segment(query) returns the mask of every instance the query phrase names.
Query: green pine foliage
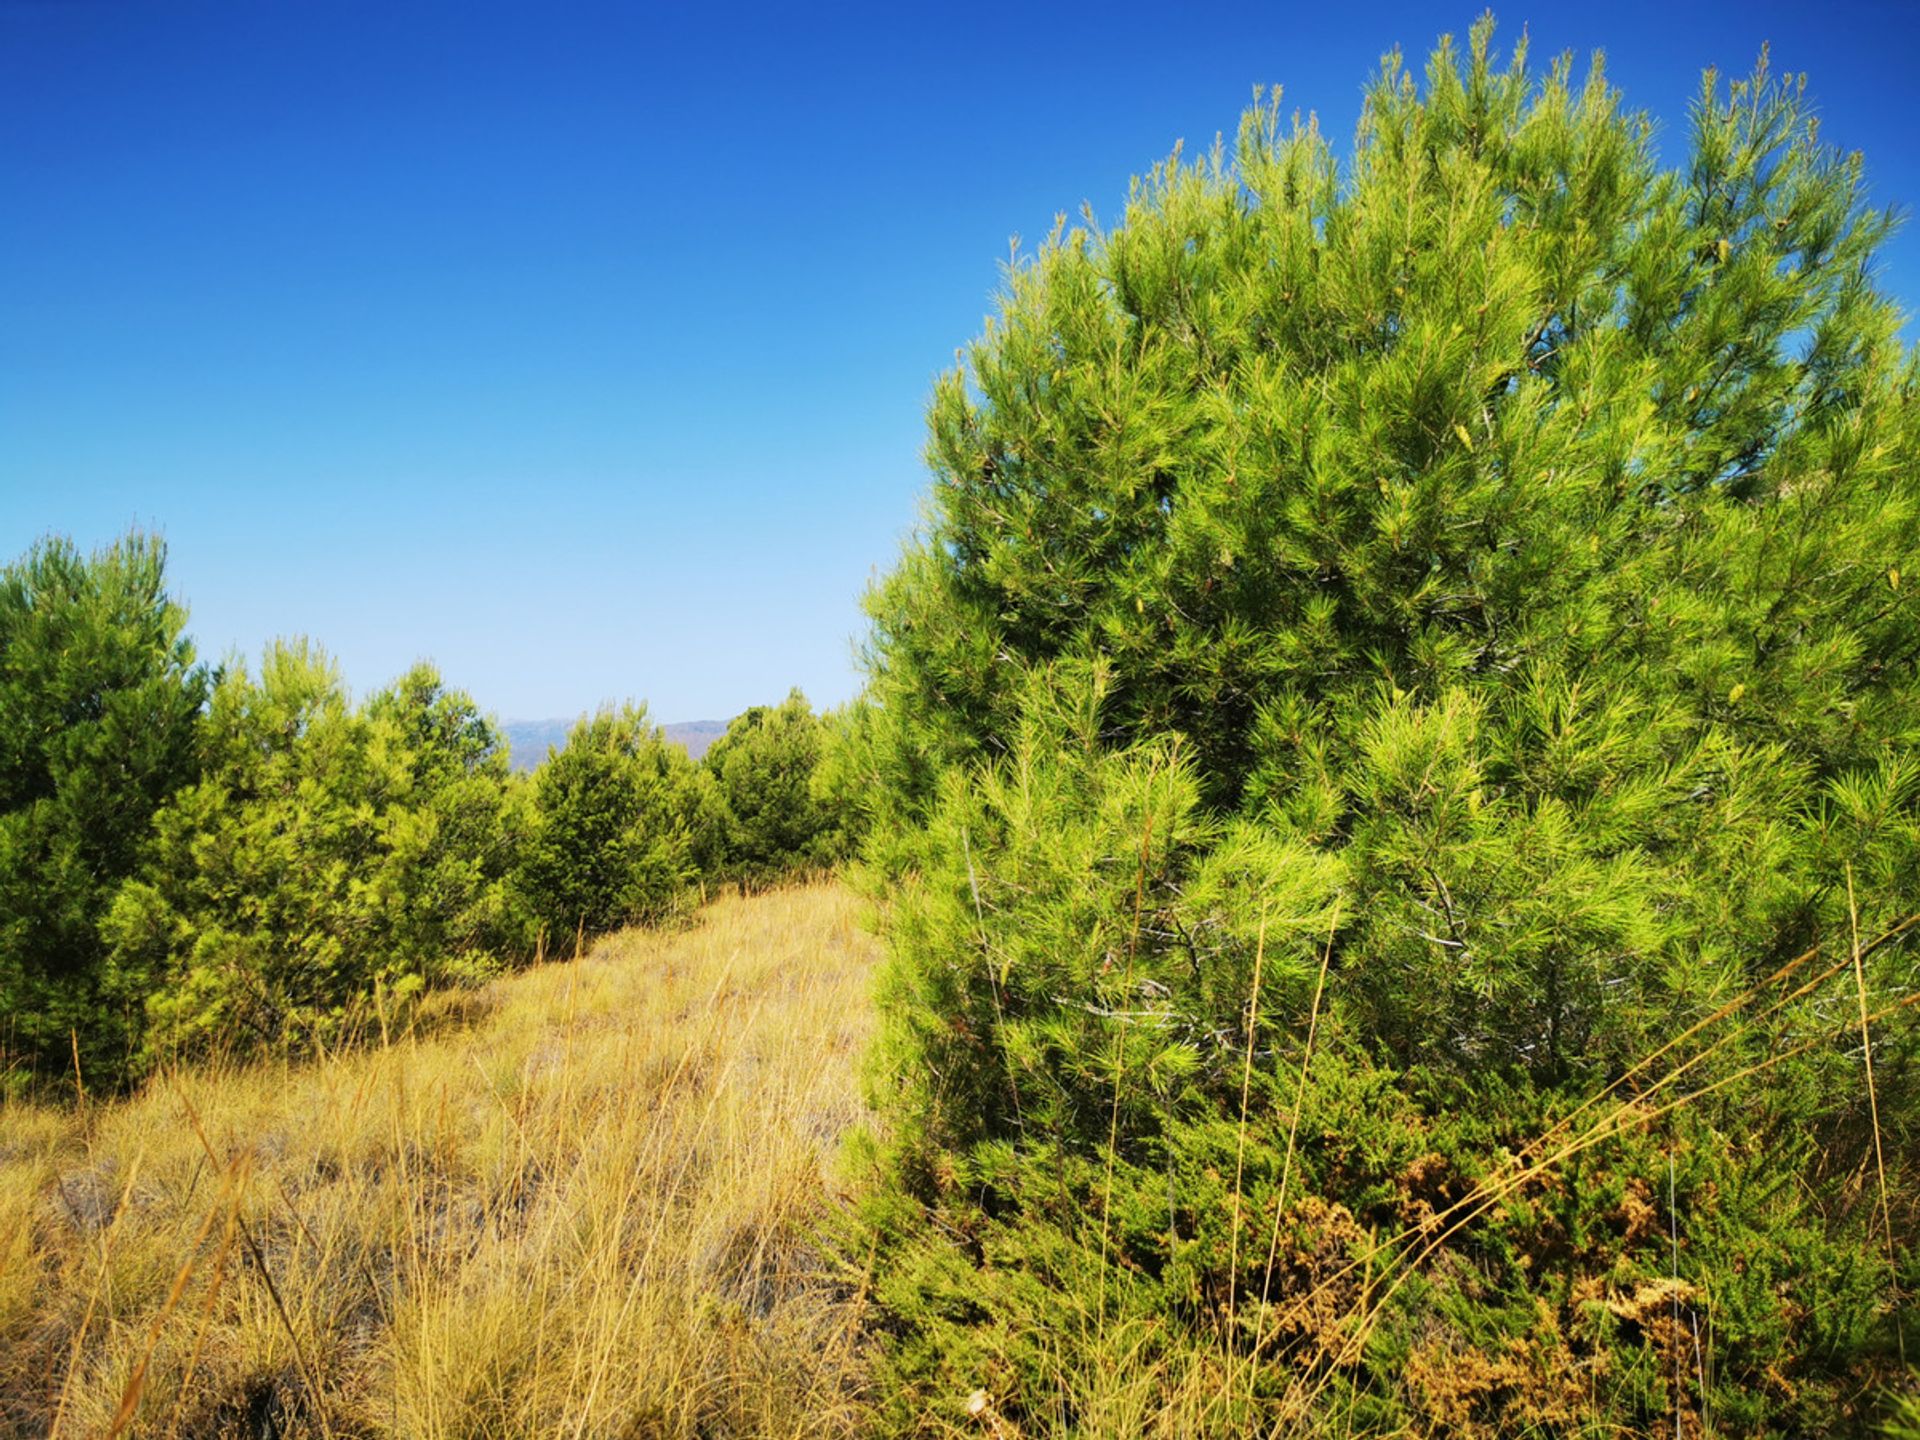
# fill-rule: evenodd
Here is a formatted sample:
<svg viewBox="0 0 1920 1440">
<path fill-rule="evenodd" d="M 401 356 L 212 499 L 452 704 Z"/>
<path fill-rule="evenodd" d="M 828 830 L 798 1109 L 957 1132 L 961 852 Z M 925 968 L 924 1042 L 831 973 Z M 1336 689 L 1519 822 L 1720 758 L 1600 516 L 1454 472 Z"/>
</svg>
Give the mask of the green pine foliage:
<svg viewBox="0 0 1920 1440">
<path fill-rule="evenodd" d="M 754 706 L 732 721 L 727 730 L 708 750 L 702 761 L 715 782 L 724 872 L 747 883 L 764 883 L 794 872 L 825 867 L 834 858 L 838 838 L 833 816 L 813 784 L 828 737 L 826 719 L 816 715 L 802 692 L 795 688 L 779 706 Z"/>
<path fill-rule="evenodd" d="M 684 906 L 704 856 L 713 854 L 716 805 L 708 781 L 680 747 L 667 740 L 641 705 L 605 709 L 576 723 L 564 747 L 551 752 L 531 777 L 528 831 L 515 883 L 517 903 L 548 949 L 556 950 L 625 925 L 663 920 Z"/>
<path fill-rule="evenodd" d="M 875 742 L 879 713 L 863 694 L 821 716 L 822 733 L 819 756 L 808 785 L 814 803 L 825 815 L 825 827 L 818 842 L 823 854 L 839 865 L 857 858 L 872 830 L 876 803 L 885 799 L 887 788 L 873 783 L 874 768 L 879 752 Z"/>
<path fill-rule="evenodd" d="M 0 573 L 0 1067 L 12 1087 L 79 1071 L 88 1087 L 123 1085 L 172 1055 L 333 1046 L 401 1010 L 433 987 L 467 984 L 584 936 L 678 914 L 701 877 L 763 878 L 832 861 L 848 844 L 832 803 L 813 788 L 829 728 L 800 695 L 742 717 L 709 766 L 697 766 L 636 708 L 608 710 L 585 720 L 530 778 L 513 776 L 498 726 L 426 664 L 356 706 L 328 656 L 305 640 L 270 645 L 256 674 L 237 662 L 214 676 L 195 664 L 181 609 L 166 595 L 162 544 L 136 534 L 88 558 L 58 539 L 43 543 Z"/>
<path fill-rule="evenodd" d="M 0 1069 L 21 1065 L 46 1073 L 72 1069 L 77 1058 L 86 1081 L 110 1081 L 122 1071 L 138 1041 L 141 998 L 110 965 L 97 928 L 119 882 L 134 871 L 155 810 L 194 774 L 196 724 L 209 682 L 182 633 L 186 612 L 166 593 L 164 544 L 137 533 L 89 557 L 64 540 L 46 540 L 0 572 L 0 1017 Z"/>
<path fill-rule="evenodd" d="M 1920 904 L 1920 410 L 1915 364 L 1872 269 L 1891 220 L 1867 205 L 1860 161 L 1822 145 L 1799 81 L 1704 82 L 1675 170 L 1599 71 L 1496 61 L 1486 21 L 1463 51 L 1443 42 L 1418 83 L 1393 57 L 1369 89 L 1351 160 L 1266 100 L 1206 159 L 1173 158 L 1135 186 L 1120 225 L 1065 228 L 1009 275 L 1000 312 L 932 400 L 928 529 L 874 596 L 867 713 L 839 768 L 863 779 L 890 951 L 875 1091 L 891 1122 L 867 1229 L 897 1431 L 940 1434 L 963 1422 L 1029 1434 L 1792 1434 L 1864 1431 L 1916 1320 L 1916 949 L 1904 922 Z"/>
<path fill-rule="evenodd" d="M 1910 1394 L 1901 1398 L 1894 1407 L 1894 1412 L 1885 1429 L 1886 1440 L 1920 1440 L 1920 1397 Z"/>
<path fill-rule="evenodd" d="M 485 977 L 525 948 L 508 905 L 507 879 L 517 853 L 504 741 L 471 701 L 423 665 L 358 709 L 350 703 L 336 667 L 315 646 L 295 641 L 269 647 L 257 677 L 237 664 L 220 677 L 201 731 L 201 775 L 160 809 L 143 871 L 121 888 L 103 925 L 114 971 L 132 991 L 147 995 L 146 1056 L 330 1044 L 372 1017 L 377 997 L 399 1005 L 428 988 Z"/>
</svg>

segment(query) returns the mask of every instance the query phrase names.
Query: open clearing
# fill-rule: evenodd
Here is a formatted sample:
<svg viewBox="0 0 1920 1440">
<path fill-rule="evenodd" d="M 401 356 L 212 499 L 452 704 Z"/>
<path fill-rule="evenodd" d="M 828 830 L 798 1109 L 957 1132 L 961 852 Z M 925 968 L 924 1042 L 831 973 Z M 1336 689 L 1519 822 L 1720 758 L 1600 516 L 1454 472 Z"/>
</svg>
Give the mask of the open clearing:
<svg viewBox="0 0 1920 1440">
<path fill-rule="evenodd" d="M 875 951 L 847 891 L 823 884 L 710 904 L 687 930 L 616 935 L 573 964 L 553 963 L 432 1004 L 408 1034 L 308 1064 L 200 1067 L 162 1076 L 122 1103 L 0 1108 L 0 1434 L 203 1436 L 839 1435 L 856 1428 L 860 1410 L 859 1302 L 815 1246 L 843 1134 L 864 1117 L 854 1071 L 870 1025 L 869 972 Z"/>
</svg>

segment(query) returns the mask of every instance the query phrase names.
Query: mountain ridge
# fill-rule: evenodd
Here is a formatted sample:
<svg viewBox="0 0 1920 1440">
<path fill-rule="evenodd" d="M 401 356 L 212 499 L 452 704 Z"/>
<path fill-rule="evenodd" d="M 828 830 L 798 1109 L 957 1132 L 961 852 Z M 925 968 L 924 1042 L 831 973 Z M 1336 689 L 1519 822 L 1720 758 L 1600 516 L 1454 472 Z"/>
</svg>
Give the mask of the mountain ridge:
<svg viewBox="0 0 1920 1440">
<path fill-rule="evenodd" d="M 562 748 L 576 720 L 574 719 L 509 720 L 501 723 L 500 728 L 509 745 L 510 766 L 517 771 L 528 771 L 537 767 L 547 756 L 550 748 Z M 726 732 L 728 721 L 695 720 L 666 724 L 660 727 L 666 739 L 682 746 L 692 760 L 699 761 L 712 743 Z"/>
</svg>

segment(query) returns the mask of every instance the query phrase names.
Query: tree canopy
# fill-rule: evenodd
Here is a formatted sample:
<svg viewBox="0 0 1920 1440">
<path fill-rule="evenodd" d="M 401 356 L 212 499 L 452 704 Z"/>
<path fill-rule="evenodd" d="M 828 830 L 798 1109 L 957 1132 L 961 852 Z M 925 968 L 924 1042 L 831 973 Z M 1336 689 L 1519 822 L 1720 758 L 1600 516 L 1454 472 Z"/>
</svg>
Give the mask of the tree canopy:
<svg viewBox="0 0 1920 1440">
<path fill-rule="evenodd" d="M 834 816 L 813 784 L 827 740 L 826 726 L 797 688 L 778 706 L 754 706 L 735 719 L 708 751 L 703 762 L 716 781 L 725 869 L 747 881 L 764 880 L 831 861 L 836 834 Z"/>
<path fill-rule="evenodd" d="M 446 689 L 432 668 L 421 666 L 359 708 L 351 704 L 334 663 L 314 645 L 293 641 L 269 646 L 256 676 L 239 664 L 228 669 L 213 694 L 203 729 L 200 774 L 161 808 L 142 868 L 117 894 L 103 926 L 117 971 L 147 1000 L 146 1054 L 329 1044 L 356 1018 L 373 1024 L 376 992 L 397 1004 L 433 985 L 484 976 L 522 948 L 508 915 L 505 884 L 514 856 L 506 806 L 504 743 L 466 695 Z"/>
<path fill-rule="evenodd" d="M 552 752 L 531 779 L 529 832 L 518 882 L 520 903 L 555 950 L 626 924 L 663 918 L 683 902 L 701 854 L 712 843 L 703 835 L 713 809 L 703 796 L 699 773 L 682 748 L 665 739 L 642 705 L 604 709 L 577 722 L 564 747 Z"/>
<path fill-rule="evenodd" d="M 141 996 L 108 966 L 98 926 L 119 883 L 135 870 L 155 810 L 194 774 L 196 728 L 209 680 L 183 633 L 186 613 L 165 590 L 165 545 L 151 536 L 133 535 L 87 557 L 64 539 L 45 540 L 0 573 L 0 1015 L 0 1054 L 53 1073 L 79 1063 L 84 1076 L 115 1076 L 137 1042 Z"/>
<path fill-rule="evenodd" d="M 1914 949 L 1900 929 L 1920 892 L 1916 367 L 1872 267 L 1892 219 L 1868 204 L 1859 158 L 1822 145 L 1798 79 L 1704 80 L 1676 168 L 1594 66 L 1495 58 L 1490 20 L 1411 75 L 1394 56 L 1370 86 L 1350 157 L 1263 97 L 1227 145 L 1138 180 L 1119 224 L 1064 226 L 1008 275 L 999 311 L 931 402 L 926 531 L 871 598 L 870 719 L 860 761 L 880 819 L 867 853 L 892 885 L 881 1099 L 895 1126 L 872 1214 L 904 1425 L 979 1387 L 1009 1420 L 1091 1432 L 1248 1433 L 1300 1415 L 1351 1418 L 1361 1432 L 1501 1433 L 1701 1416 L 1763 1434 L 1867 1424 L 1870 1379 L 1892 1374 L 1912 1288 Z M 1860 1050 L 1870 1012 L 1887 1196 L 1849 1182 L 1878 1155 Z"/>
</svg>

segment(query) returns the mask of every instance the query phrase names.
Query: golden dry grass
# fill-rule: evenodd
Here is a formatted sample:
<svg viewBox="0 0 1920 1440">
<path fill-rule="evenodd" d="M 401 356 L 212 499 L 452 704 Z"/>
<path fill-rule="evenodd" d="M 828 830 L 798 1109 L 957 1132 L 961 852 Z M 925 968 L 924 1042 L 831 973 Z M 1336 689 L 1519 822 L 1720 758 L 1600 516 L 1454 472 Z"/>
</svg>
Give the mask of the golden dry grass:
<svg viewBox="0 0 1920 1440">
<path fill-rule="evenodd" d="M 549 965 L 440 1004 L 431 1024 L 371 1047 L 309 1064 L 208 1067 L 160 1077 L 130 1100 L 82 1108 L 15 1105 L 0 1110 L 0 1434 L 44 1436 L 177 1435 L 613 1436 L 840 1435 L 857 1428 L 861 1409 L 860 1302 L 831 1276 L 813 1238 L 835 1195 L 832 1168 L 844 1130 L 862 1118 L 854 1068 L 869 1028 L 868 973 L 874 950 L 845 891 L 825 884 L 715 902 L 687 932 L 615 936 L 577 963 Z"/>
</svg>

